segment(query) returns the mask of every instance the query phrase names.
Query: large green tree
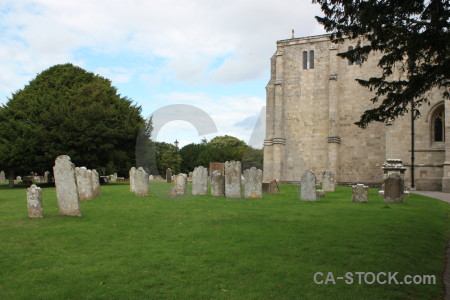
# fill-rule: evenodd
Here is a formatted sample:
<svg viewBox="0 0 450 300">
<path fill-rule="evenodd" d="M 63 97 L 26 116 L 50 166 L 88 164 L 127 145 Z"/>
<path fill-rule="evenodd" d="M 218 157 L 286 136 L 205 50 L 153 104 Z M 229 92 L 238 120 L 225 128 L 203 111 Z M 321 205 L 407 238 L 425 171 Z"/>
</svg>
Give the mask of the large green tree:
<svg viewBox="0 0 450 300">
<path fill-rule="evenodd" d="M 0 108 L 0 166 L 23 173 L 31 171 L 43 172 L 52 168 L 55 158 L 62 154 L 70 155 L 75 165 L 95 168 L 101 172 L 117 172 L 125 174 L 131 166 L 135 165 L 135 147 L 137 134 L 144 121 L 140 114 L 141 108 L 133 104 L 131 100 L 118 94 L 117 89 L 111 85 L 111 81 L 107 79 L 70 64 L 52 66 L 39 74 L 22 89 L 14 93 L 7 103 Z"/>
<path fill-rule="evenodd" d="M 374 91 L 376 95 L 370 101 L 380 104 L 377 107 L 367 110 L 356 124 L 363 128 L 373 121 L 385 121 L 390 118 L 394 119 L 411 110 L 418 116 L 416 109 L 424 103 L 428 103 L 427 92 L 434 88 L 441 88 L 444 98 L 450 99 L 450 38 L 449 34 L 450 4 L 448 0 L 315 0 L 311 2 L 320 4 L 325 17 L 315 17 L 324 27 L 327 31 L 333 33 L 331 38 L 336 42 L 342 42 L 344 38 L 358 41 L 358 46 L 350 51 L 339 53 L 338 55 L 351 61 L 361 60 L 363 63 L 373 51 L 381 55 L 378 65 L 382 71 L 380 76 L 367 79 L 357 79 L 360 84 Z M 392 77 L 394 67 L 399 67 L 407 78 L 396 79 Z"/>
</svg>

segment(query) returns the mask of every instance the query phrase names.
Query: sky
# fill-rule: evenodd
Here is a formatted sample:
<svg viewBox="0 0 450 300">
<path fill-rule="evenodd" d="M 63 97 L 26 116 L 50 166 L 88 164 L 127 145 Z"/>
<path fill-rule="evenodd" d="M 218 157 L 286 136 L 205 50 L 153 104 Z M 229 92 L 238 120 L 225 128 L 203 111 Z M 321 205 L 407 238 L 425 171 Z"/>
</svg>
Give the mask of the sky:
<svg viewBox="0 0 450 300">
<path fill-rule="evenodd" d="M 4 104 L 13 93 L 22 88 L 39 73 L 57 64 L 71 63 L 94 73 L 110 79 L 121 95 L 127 97 L 142 108 L 142 115 L 146 118 L 152 115 L 158 129 L 153 135 L 154 140 L 172 143 L 178 139 L 180 147 L 190 143 L 198 143 L 205 138 L 209 141 L 215 136 L 224 135 L 234 136 L 255 147 L 262 147 L 265 125 L 265 88 L 270 78 L 270 59 L 276 49 L 276 41 L 291 38 L 293 29 L 295 38 L 326 33 L 313 17 L 321 14 L 320 7 L 309 0 L 166 0 L 162 1 L 148 0 L 79 0 L 75 1 L 47 0 L 32 1 L 22 0 L 0 0 L 0 103 Z"/>
</svg>

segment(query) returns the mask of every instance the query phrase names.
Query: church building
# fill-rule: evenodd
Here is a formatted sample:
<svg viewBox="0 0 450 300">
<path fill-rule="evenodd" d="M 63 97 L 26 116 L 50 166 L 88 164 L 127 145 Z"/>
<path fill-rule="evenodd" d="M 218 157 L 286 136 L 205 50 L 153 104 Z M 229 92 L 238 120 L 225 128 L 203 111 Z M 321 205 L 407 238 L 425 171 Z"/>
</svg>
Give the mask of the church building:
<svg viewBox="0 0 450 300">
<path fill-rule="evenodd" d="M 296 38 L 278 41 L 276 51 L 271 60 L 271 77 L 266 89 L 266 137 L 264 143 L 264 181 L 275 179 L 280 182 L 298 182 L 305 171 L 309 169 L 317 173 L 326 170 L 333 171 L 338 184 L 363 183 L 373 186 L 380 186 L 383 178 L 382 164 L 388 159 L 401 159 L 406 170 L 405 179 L 408 188 L 411 183 L 411 115 L 407 114 L 395 120 L 384 123 L 374 122 L 363 130 L 355 125 L 364 111 L 377 105 L 369 101 L 375 94 L 357 83 L 356 78 L 367 79 L 380 74 L 380 70 L 377 66 L 377 54 L 372 55 L 362 64 L 358 62 L 352 63 L 335 55 L 356 46 L 356 41 L 347 40 L 340 44 L 331 43 L 329 34 L 325 35 Z M 424 104 L 420 109 L 420 117 L 414 121 L 415 134 L 414 139 L 414 178 L 415 188 L 419 190 L 440 190 L 450 192 L 450 120 L 446 120 L 445 115 L 450 112 L 450 101 L 444 101 L 442 90 L 434 89 L 427 94 L 430 104 Z M 401 68 L 395 68 L 393 78 L 398 79 L 404 75 Z"/>
</svg>

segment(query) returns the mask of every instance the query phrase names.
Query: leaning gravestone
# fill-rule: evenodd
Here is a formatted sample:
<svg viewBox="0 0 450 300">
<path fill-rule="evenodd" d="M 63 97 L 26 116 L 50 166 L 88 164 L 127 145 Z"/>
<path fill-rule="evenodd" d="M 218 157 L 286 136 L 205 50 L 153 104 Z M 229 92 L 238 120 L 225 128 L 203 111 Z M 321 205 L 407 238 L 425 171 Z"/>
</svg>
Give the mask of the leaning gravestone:
<svg viewBox="0 0 450 300">
<path fill-rule="evenodd" d="M 302 175 L 301 180 L 301 200 L 310 201 L 315 201 L 317 200 L 316 193 L 315 184 L 316 186 L 316 178 L 314 172 L 310 170 L 308 170 Z"/>
<path fill-rule="evenodd" d="M 211 175 L 211 195 L 214 196 L 225 196 L 225 179 L 221 171 L 215 169 Z"/>
<path fill-rule="evenodd" d="M 334 192 L 335 190 L 335 186 L 336 182 L 335 181 L 335 177 L 333 172 L 328 170 L 324 170 L 320 175 L 321 182 L 323 192 Z"/>
<path fill-rule="evenodd" d="M 276 180 L 275 179 L 269 182 L 264 182 L 262 183 L 262 187 L 263 193 L 268 194 L 278 194 L 279 192 L 279 188 Z"/>
<path fill-rule="evenodd" d="M 0 173 L 0 183 L 5 183 L 6 181 L 5 173 L 6 172 L 2 171 Z"/>
<path fill-rule="evenodd" d="M 93 189 L 93 193 L 94 197 L 97 196 L 101 195 L 100 184 L 100 180 L 98 172 L 94 169 L 92 170 L 91 171 L 92 179 Z"/>
<path fill-rule="evenodd" d="M 34 184 L 32 184 L 27 190 L 27 196 L 28 216 L 31 218 L 43 218 L 42 199 L 42 194 L 41 189 Z"/>
<path fill-rule="evenodd" d="M 202 166 L 199 166 L 194 169 L 192 177 L 192 194 L 195 195 L 207 195 L 208 179 L 208 170 Z"/>
<path fill-rule="evenodd" d="M 148 196 L 148 190 L 149 184 L 148 179 L 148 175 L 142 167 L 140 167 L 135 171 L 134 178 L 134 191 L 136 196 Z"/>
<path fill-rule="evenodd" d="M 404 183 L 403 179 L 400 174 L 396 173 L 391 173 L 388 177 L 384 182 L 385 183 L 384 190 L 384 202 L 387 203 L 401 203 L 403 202 L 404 192 Z"/>
<path fill-rule="evenodd" d="M 78 190 L 79 199 L 82 200 L 91 200 L 94 198 L 94 194 L 92 178 L 92 172 L 84 167 L 76 167 L 75 169 L 76 173 L 76 177 Z"/>
<path fill-rule="evenodd" d="M 62 215 L 77 216 L 81 216 L 80 203 L 78 195 L 75 171 L 75 167 L 73 163 L 71 163 L 70 157 L 66 155 L 61 155 L 56 158 L 55 162 L 55 166 L 53 167 L 53 171 L 55 182 L 59 210 Z"/>
<path fill-rule="evenodd" d="M 135 186 L 134 187 L 135 183 L 135 181 L 134 183 L 136 169 L 137 168 L 133 167 L 129 170 L 129 176 L 130 188 L 130 192 L 134 192 Z"/>
<path fill-rule="evenodd" d="M 49 183 L 49 176 L 50 172 L 49 171 L 45 171 L 44 173 L 43 180 L 44 183 Z"/>
<path fill-rule="evenodd" d="M 166 171 L 166 179 L 167 183 L 171 183 L 172 181 L 172 170 L 169 168 L 167 168 Z"/>
<path fill-rule="evenodd" d="M 186 193 L 187 177 L 187 175 L 183 173 L 179 173 L 175 178 L 175 190 L 178 195 L 182 195 Z"/>
<path fill-rule="evenodd" d="M 226 198 L 242 198 L 241 173 L 241 161 L 226 161 L 225 164 L 225 194 Z"/>
<path fill-rule="evenodd" d="M 352 202 L 359 203 L 364 203 L 368 202 L 368 186 L 366 186 L 363 184 L 358 184 L 353 186 L 352 187 Z"/>
<path fill-rule="evenodd" d="M 262 198 L 262 179 L 263 173 L 261 170 L 254 167 L 251 167 L 251 168 L 244 171 L 243 176 L 245 179 L 245 185 L 244 192 L 245 198 Z"/>
</svg>

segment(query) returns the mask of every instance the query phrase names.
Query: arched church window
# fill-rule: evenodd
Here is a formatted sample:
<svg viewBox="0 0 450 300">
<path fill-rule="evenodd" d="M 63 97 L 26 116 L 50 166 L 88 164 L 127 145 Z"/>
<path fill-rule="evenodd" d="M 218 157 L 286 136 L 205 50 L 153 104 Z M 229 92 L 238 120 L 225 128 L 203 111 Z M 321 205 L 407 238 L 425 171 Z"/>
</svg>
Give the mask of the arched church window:
<svg viewBox="0 0 450 300">
<path fill-rule="evenodd" d="M 307 51 L 303 51 L 303 69 L 307 69 L 308 53 Z"/>
<path fill-rule="evenodd" d="M 440 106 L 433 115 L 432 121 L 431 126 L 432 124 L 433 141 L 436 142 L 444 142 L 445 140 L 445 131 L 444 106 Z"/>
<path fill-rule="evenodd" d="M 314 50 L 310 50 L 310 65 L 309 67 L 310 69 L 314 69 Z"/>
</svg>

